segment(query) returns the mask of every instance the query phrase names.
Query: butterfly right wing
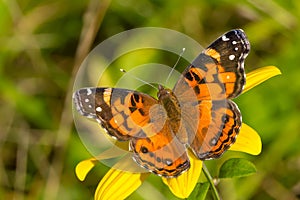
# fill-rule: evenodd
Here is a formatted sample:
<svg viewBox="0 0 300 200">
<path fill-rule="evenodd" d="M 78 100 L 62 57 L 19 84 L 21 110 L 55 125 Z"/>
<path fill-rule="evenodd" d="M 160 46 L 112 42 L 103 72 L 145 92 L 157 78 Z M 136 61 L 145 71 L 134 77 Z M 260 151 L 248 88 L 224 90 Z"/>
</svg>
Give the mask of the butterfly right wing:
<svg viewBox="0 0 300 200">
<path fill-rule="evenodd" d="M 187 69 L 186 69 L 174 88 L 174 92 L 178 100 L 181 104 L 184 121 L 183 126 L 187 129 L 192 129 L 179 134 L 179 138 L 183 141 L 187 140 L 190 147 L 200 160 L 204 160 L 219 157 L 233 144 L 242 124 L 241 119 L 241 114 L 236 104 L 231 99 L 236 97 L 242 92 L 245 82 L 244 61 L 250 50 L 250 44 L 244 32 L 240 29 L 236 29 L 228 32 L 221 36 L 199 55 Z"/>
<path fill-rule="evenodd" d="M 199 103 L 198 107 L 200 115 L 197 131 L 196 135 L 189 135 L 190 146 L 194 153 L 199 159 L 204 160 L 216 158 L 220 157 L 236 140 L 236 138 L 240 130 L 242 123 L 242 119 L 241 114 L 236 104 L 232 101 L 210 101 L 204 100 Z"/>
<path fill-rule="evenodd" d="M 94 119 L 99 122 L 104 129 L 113 137 L 121 141 L 128 140 L 133 137 L 139 137 L 140 130 L 145 126 L 149 124 L 150 118 L 149 111 L 152 105 L 157 104 L 157 100 L 150 96 L 142 93 L 130 90 L 115 88 L 84 88 L 75 92 L 73 96 L 74 103 L 77 110 L 81 115 Z"/>
</svg>

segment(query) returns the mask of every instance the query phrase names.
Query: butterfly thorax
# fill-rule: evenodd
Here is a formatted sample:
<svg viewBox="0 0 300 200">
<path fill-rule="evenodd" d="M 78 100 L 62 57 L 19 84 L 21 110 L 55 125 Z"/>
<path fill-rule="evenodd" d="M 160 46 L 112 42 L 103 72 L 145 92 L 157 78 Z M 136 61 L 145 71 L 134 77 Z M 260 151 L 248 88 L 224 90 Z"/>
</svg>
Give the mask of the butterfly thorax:
<svg viewBox="0 0 300 200">
<path fill-rule="evenodd" d="M 172 91 L 172 90 L 164 88 L 163 86 L 159 85 L 159 90 L 157 95 L 158 97 L 159 102 L 163 107 L 165 111 L 167 116 L 167 120 L 169 121 L 171 128 L 175 134 L 177 133 L 180 125 L 181 115 L 181 111 L 179 102 L 176 97 Z"/>
</svg>

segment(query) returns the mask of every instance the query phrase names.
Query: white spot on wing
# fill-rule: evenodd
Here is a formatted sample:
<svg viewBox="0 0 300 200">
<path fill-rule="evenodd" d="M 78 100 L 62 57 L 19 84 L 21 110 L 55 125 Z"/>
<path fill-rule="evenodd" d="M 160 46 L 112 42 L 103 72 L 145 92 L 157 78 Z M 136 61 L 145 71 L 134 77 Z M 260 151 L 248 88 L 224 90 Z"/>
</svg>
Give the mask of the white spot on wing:
<svg viewBox="0 0 300 200">
<path fill-rule="evenodd" d="M 114 139 L 117 140 L 117 137 L 113 136 L 110 136 Z M 104 130 L 108 131 L 105 129 L 104 129 Z"/>
<path fill-rule="evenodd" d="M 92 94 L 92 90 L 89 88 L 87 88 L 87 95 L 88 95 Z"/>
<path fill-rule="evenodd" d="M 223 42 L 224 41 L 229 41 L 229 37 L 228 39 L 224 34 L 222 37 Z"/>
<path fill-rule="evenodd" d="M 88 97 L 87 99 L 86 97 L 85 102 L 88 103 L 89 101 Z"/>
<path fill-rule="evenodd" d="M 235 45 L 238 43 L 236 41 L 232 41 L 232 44 Z"/>
<path fill-rule="evenodd" d="M 235 55 L 230 55 L 229 58 L 229 60 L 234 60 L 235 59 Z"/>
<path fill-rule="evenodd" d="M 228 79 L 230 79 L 230 76 L 228 75 L 225 77 Z"/>
<path fill-rule="evenodd" d="M 234 50 L 237 51 L 238 49 L 238 47 L 235 47 Z"/>
<path fill-rule="evenodd" d="M 102 110 L 102 108 L 101 107 L 97 107 L 96 110 L 97 112 L 101 112 Z"/>
</svg>

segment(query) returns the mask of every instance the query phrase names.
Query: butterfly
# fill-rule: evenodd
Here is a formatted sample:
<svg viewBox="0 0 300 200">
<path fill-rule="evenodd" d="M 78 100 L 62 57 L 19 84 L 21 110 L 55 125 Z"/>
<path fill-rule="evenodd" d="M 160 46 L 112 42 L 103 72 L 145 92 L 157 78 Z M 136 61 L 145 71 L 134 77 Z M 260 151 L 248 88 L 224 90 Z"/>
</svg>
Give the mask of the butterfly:
<svg viewBox="0 0 300 200">
<path fill-rule="evenodd" d="M 178 176 L 189 169 L 190 163 L 186 150 L 191 149 L 197 158 L 201 160 L 207 160 L 220 157 L 235 141 L 242 124 L 242 118 L 238 107 L 231 99 L 237 97 L 242 91 L 246 81 L 244 69 L 244 61 L 250 50 L 250 44 L 243 30 L 236 29 L 223 34 L 198 55 L 195 59 L 183 72 L 172 90 L 166 88 L 158 84 L 157 99 L 147 94 L 132 90 L 119 88 L 100 87 L 80 89 L 72 94 L 75 107 L 80 114 L 98 121 L 106 132 L 118 141 L 129 141 L 129 149 L 132 153 L 133 160 L 141 167 L 157 175 L 169 178 Z"/>
</svg>

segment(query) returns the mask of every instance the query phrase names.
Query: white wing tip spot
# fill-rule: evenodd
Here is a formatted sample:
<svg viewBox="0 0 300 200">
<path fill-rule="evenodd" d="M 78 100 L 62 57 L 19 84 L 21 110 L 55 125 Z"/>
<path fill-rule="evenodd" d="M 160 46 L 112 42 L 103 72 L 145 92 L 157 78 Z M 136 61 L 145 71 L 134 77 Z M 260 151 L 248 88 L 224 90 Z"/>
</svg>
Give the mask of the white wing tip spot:
<svg viewBox="0 0 300 200">
<path fill-rule="evenodd" d="M 101 112 L 102 110 L 102 108 L 101 107 L 97 107 L 96 110 L 97 112 Z"/>
<path fill-rule="evenodd" d="M 86 97 L 85 102 L 88 103 L 89 101 L 88 97 L 87 99 Z"/>
<path fill-rule="evenodd" d="M 238 43 L 236 41 L 232 41 L 232 44 L 235 45 Z"/>
<path fill-rule="evenodd" d="M 237 51 L 238 49 L 238 47 L 235 47 L 234 50 Z"/>
<path fill-rule="evenodd" d="M 89 88 L 87 88 L 87 95 L 88 95 L 92 94 L 92 90 Z"/>
<path fill-rule="evenodd" d="M 224 41 L 229 41 L 229 37 L 228 39 L 225 34 L 224 36 L 223 34 L 222 39 Z"/>
</svg>

